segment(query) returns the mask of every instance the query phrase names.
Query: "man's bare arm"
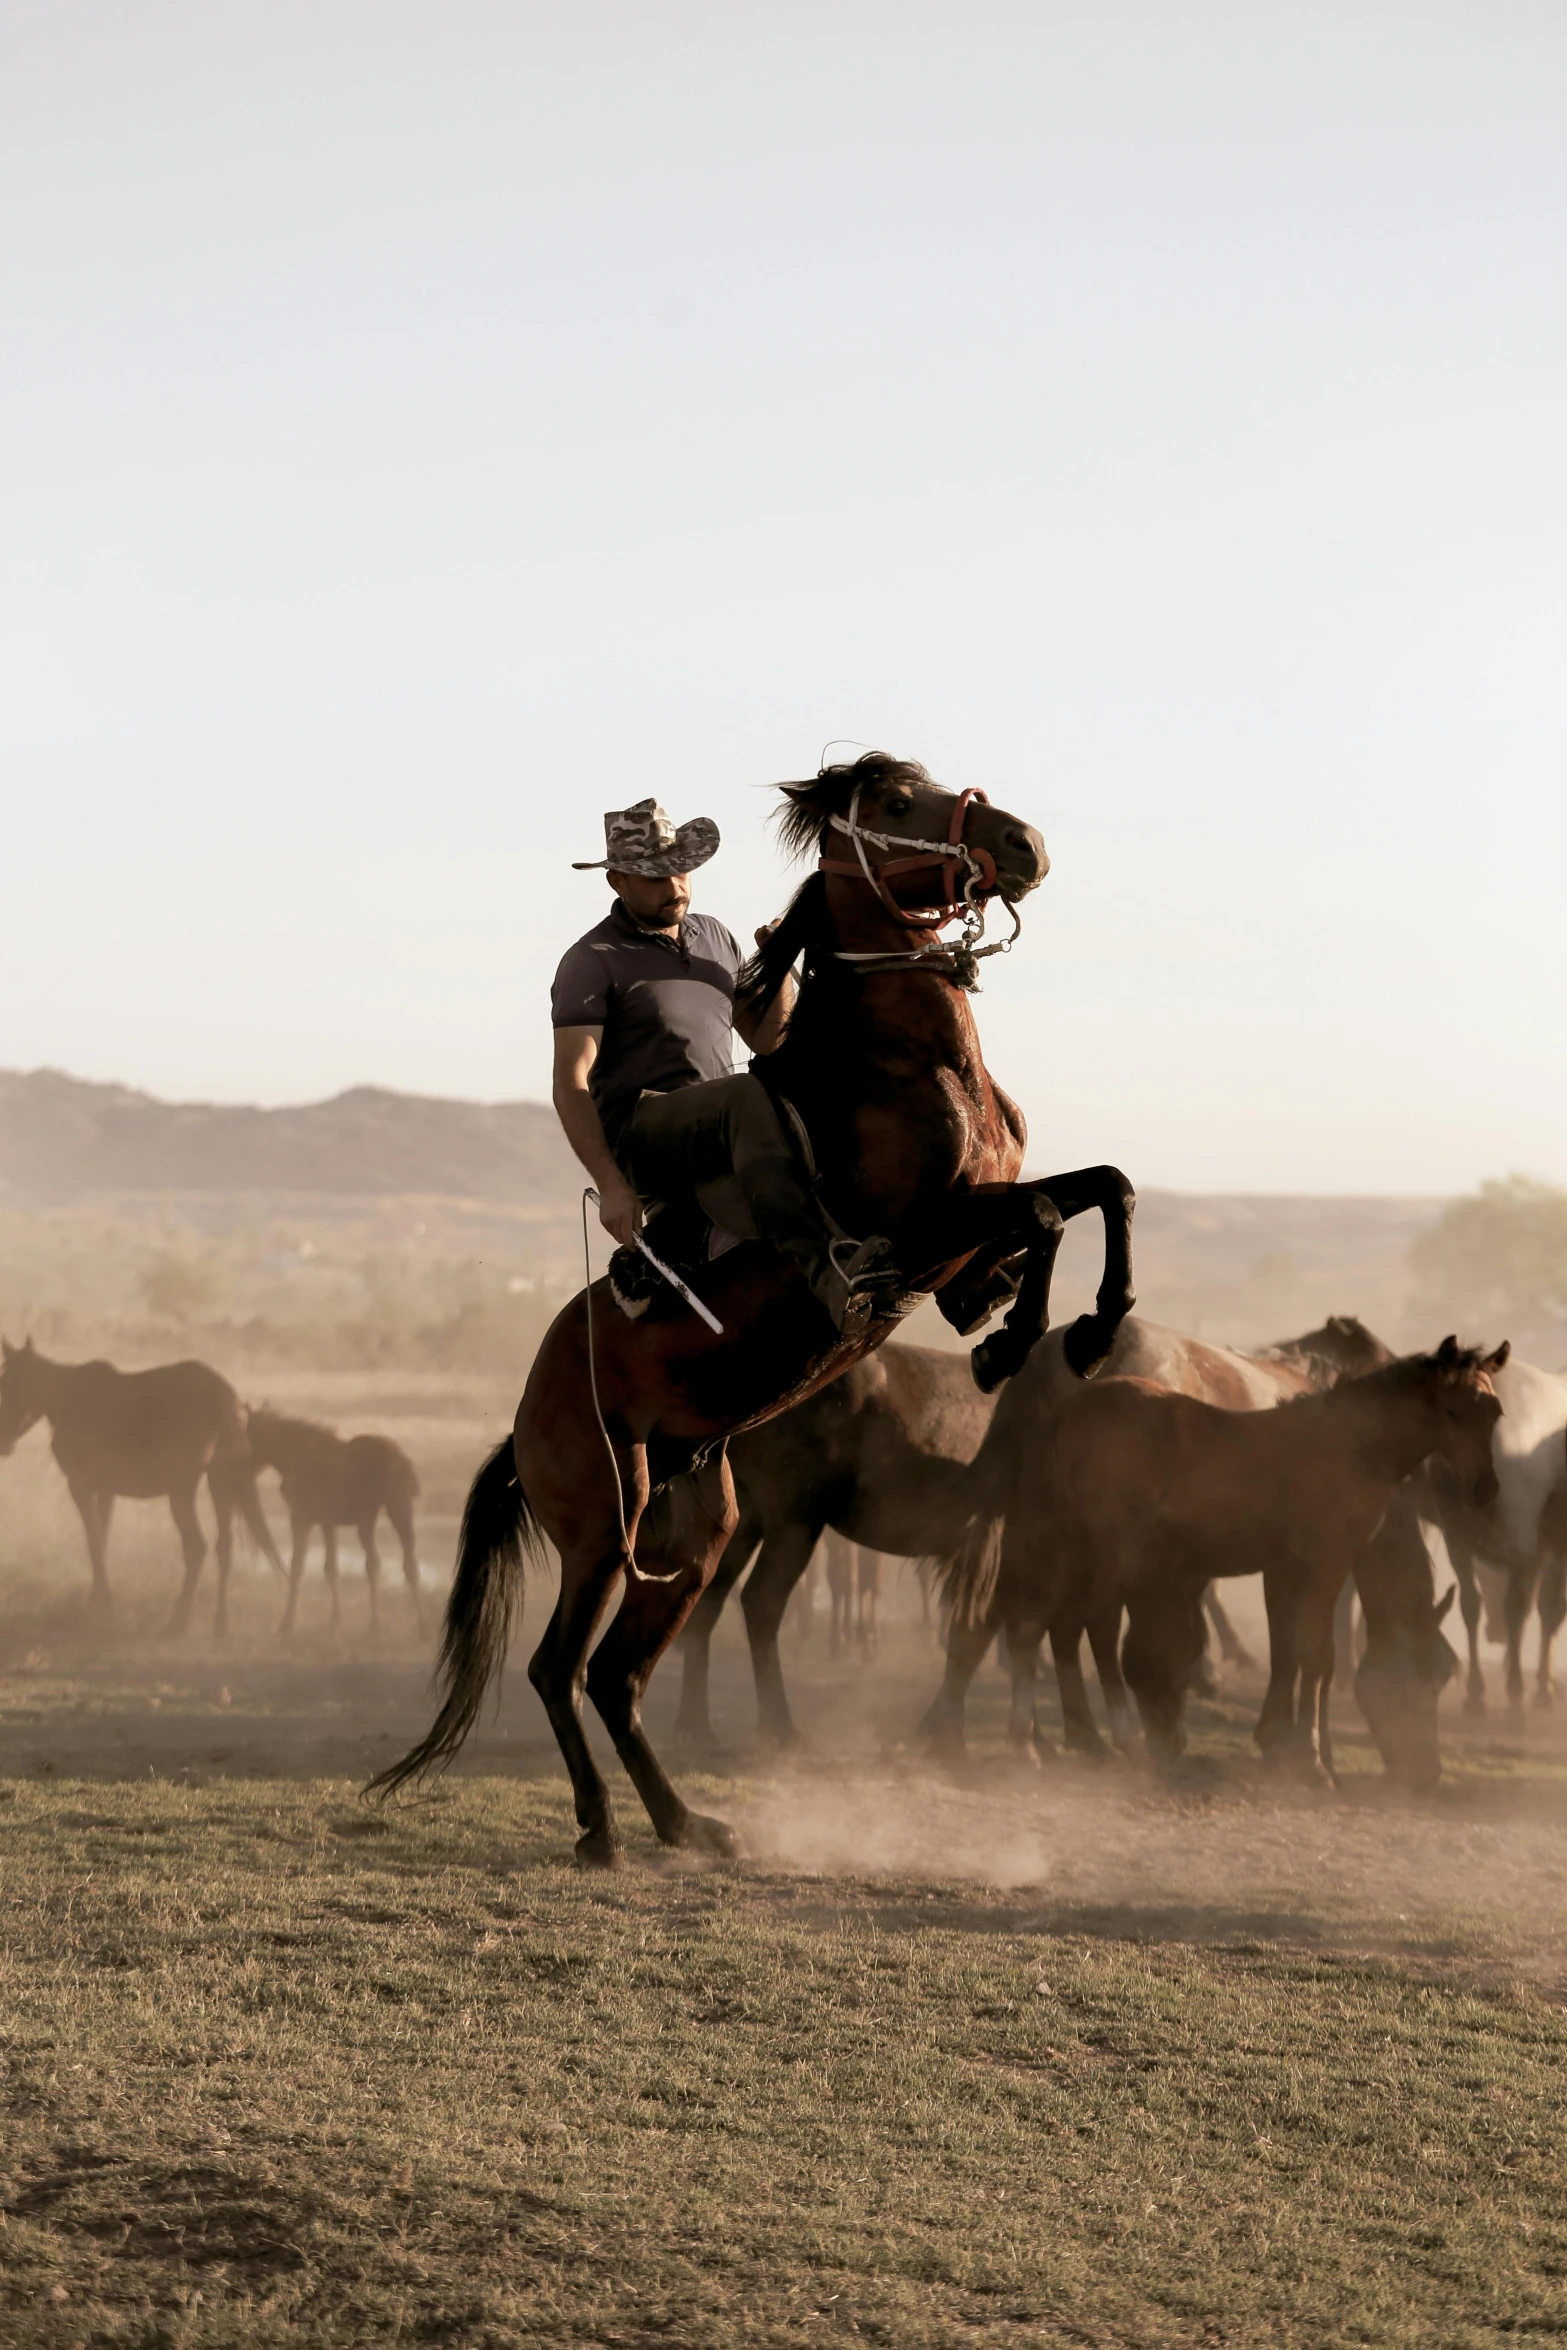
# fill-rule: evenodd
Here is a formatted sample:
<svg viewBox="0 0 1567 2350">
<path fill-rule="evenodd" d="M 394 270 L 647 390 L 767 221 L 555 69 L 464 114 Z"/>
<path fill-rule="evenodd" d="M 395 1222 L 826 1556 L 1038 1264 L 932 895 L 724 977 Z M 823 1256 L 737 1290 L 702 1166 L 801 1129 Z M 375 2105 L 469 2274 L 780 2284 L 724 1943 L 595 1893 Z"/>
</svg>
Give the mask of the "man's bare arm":
<svg viewBox="0 0 1567 2350">
<path fill-rule="evenodd" d="M 795 983 L 791 974 L 786 974 L 764 1015 L 758 1020 L 753 1010 L 737 1008 L 734 1023 L 736 1030 L 755 1055 L 764 1056 L 776 1050 L 785 1036 L 796 997 Z M 759 947 L 777 926 L 776 922 L 755 931 L 756 942 Z"/>
<path fill-rule="evenodd" d="M 598 1026 L 556 1027 L 552 1092 L 553 1103 L 570 1146 L 588 1172 L 600 1195 L 600 1224 L 622 1245 L 628 1245 L 642 1222 L 638 1202 L 609 1149 L 597 1111 L 587 1087 L 599 1050 L 603 1032 Z"/>
</svg>

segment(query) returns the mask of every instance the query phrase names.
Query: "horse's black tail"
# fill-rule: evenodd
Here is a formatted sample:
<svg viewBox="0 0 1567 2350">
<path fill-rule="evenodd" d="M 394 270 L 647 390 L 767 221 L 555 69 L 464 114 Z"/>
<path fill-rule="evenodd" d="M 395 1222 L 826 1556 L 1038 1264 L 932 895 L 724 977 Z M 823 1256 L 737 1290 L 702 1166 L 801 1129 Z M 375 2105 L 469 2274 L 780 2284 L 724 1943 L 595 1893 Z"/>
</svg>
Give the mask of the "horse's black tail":
<svg viewBox="0 0 1567 2350">
<path fill-rule="evenodd" d="M 474 1725 L 490 1682 L 503 1664 L 519 1600 L 525 1558 L 541 1556 L 541 1528 L 515 1474 L 510 1436 L 484 1462 L 470 1490 L 462 1520 L 456 1569 L 447 1606 L 436 1678 L 446 1694 L 431 1730 L 406 1755 L 371 1779 L 364 1793 L 384 1798 L 409 1781 L 426 1775 L 457 1753 Z"/>
</svg>

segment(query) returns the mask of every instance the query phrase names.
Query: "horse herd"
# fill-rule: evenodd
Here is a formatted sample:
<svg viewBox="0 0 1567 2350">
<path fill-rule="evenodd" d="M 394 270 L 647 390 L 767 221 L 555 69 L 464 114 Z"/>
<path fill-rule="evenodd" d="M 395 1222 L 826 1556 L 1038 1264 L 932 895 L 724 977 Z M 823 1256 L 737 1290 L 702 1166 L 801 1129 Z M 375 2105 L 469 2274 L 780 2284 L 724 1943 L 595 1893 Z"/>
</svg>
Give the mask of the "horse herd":
<svg viewBox="0 0 1567 2350">
<path fill-rule="evenodd" d="M 259 1470 L 276 1469 L 290 1522 L 292 1546 L 283 1633 L 294 1630 L 305 1562 L 314 1531 L 321 1528 L 334 1629 L 341 1621 L 337 1543 L 339 1528 L 355 1527 L 364 1551 L 372 1630 L 377 1626 L 380 1561 L 375 1532 L 383 1509 L 400 1541 L 404 1576 L 417 1617 L 422 1616 L 413 1511 L 420 1484 L 408 1454 L 386 1436 L 361 1435 L 345 1440 L 320 1423 L 244 1406 L 226 1378 L 200 1361 L 185 1361 L 128 1374 L 101 1360 L 74 1365 L 52 1361 L 27 1340 L 20 1348 L 0 1340 L 0 1458 L 40 1420 L 50 1424 L 54 1453 L 83 1522 L 91 1567 L 93 1603 L 108 1608 L 107 1542 L 116 1499 L 166 1497 L 181 1541 L 186 1573 L 172 1622 L 176 1632 L 187 1628 L 207 1548 L 195 1502 L 205 1479 L 216 1518 L 217 1605 L 215 1630 L 226 1633 L 235 1520 L 242 1520 L 276 1571 L 285 1572 L 256 1489 Z"/>
<path fill-rule="evenodd" d="M 1214 1581 L 1260 1572 L 1270 1637 L 1269 1686 L 1255 1734 L 1267 1758 L 1311 1776 L 1334 1776 L 1327 1699 L 1355 1593 L 1364 1625 L 1353 1688 L 1391 1780 L 1419 1790 L 1440 1776 L 1437 1700 L 1458 1663 L 1444 1636 L 1429 1536 L 1439 1531 L 1456 1574 L 1469 1645 L 1469 1705 L 1484 1706 L 1479 1639 L 1485 1570 L 1503 1578 L 1509 1700 L 1522 1700 L 1522 1633 L 1539 1604 L 1538 1699 L 1550 1700 L 1552 1640 L 1567 1610 L 1567 1379 L 1447 1340 L 1434 1354 L 1397 1359 L 1356 1319 L 1338 1315 L 1304 1336 L 1246 1355 L 1129 1316 L 1094 1382 L 1076 1379 L 1053 1333 L 996 1399 L 979 1392 L 963 1354 L 892 1342 L 728 1448 L 740 1519 L 683 1633 L 678 1732 L 689 1747 L 713 1745 L 708 1674 L 712 1634 L 731 1591 L 740 1586 L 764 1743 L 796 1744 L 779 1643 L 785 1612 L 823 1537 L 834 1540 L 835 1626 L 853 1604 L 853 1547 L 920 1560 L 948 1602 L 945 1673 L 923 1728 L 942 1749 L 961 1747 L 967 1687 L 996 1639 L 1012 1679 L 1011 1738 L 1021 1750 L 1039 1747 L 1036 1693 L 1044 1642 L 1049 1642 L 1068 1747 L 1103 1752 L 1080 1655 L 1087 1634 L 1110 1741 L 1172 1759 L 1182 1748 L 1185 1695 L 1204 1675 L 1204 1610 L 1233 1645 Z M 106 1545 L 116 1497 L 167 1495 L 185 1558 L 175 1629 L 187 1627 L 206 1550 L 195 1498 L 205 1478 L 216 1516 L 217 1632 L 225 1631 L 235 1519 L 284 1573 L 256 1487 L 260 1470 L 276 1469 L 293 1536 L 283 1633 L 294 1630 L 306 1550 L 320 1527 L 334 1627 L 340 1620 L 337 1530 L 354 1527 L 364 1550 L 372 1626 L 377 1622 L 380 1512 L 392 1521 L 415 1614 L 420 1612 L 412 1463 L 395 1443 L 244 1405 L 220 1373 L 193 1361 L 136 1373 L 51 1361 L 27 1341 L 0 1364 L 0 1456 L 43 1419 L 85 1528 L 96 1602 L 108 1603 Z"/>
</svg>

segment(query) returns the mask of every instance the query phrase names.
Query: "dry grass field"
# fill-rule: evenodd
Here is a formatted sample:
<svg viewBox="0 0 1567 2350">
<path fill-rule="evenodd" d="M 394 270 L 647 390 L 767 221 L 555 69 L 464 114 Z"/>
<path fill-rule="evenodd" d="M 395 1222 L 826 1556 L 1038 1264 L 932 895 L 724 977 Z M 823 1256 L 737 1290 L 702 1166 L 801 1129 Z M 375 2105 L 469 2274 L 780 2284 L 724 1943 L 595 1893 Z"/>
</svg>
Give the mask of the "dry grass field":
<svg viewBox="0 0 1567 2350">
<path fill-rule="evenodd" d="M 0 2057 L 0 2341 L 31 2344 L 726 2343 L 1475 2345 L 1567 2335 L 1567 1741 L 1553 1716 L 1467 1727 L 1449 1712 L 1450 1779 L 1420 1808 L 1388 1805 L 1350 1704 L 1339 1704 L 1346 1793 L 1325 1801 L 1267 1785 L 1248 1744 L 1255 1683 L 1197 1709 L 1193 1756 L 1178 1785 L 1060 1760 L 1028 1775 L 1005 1754 L 1001 1678 L 981 1676 L 968 1769 L 935 1772 L 911 1732 L 937 1666 L 912 1587 L 900 1586 L 878 1660 L 831 1659 L 820 1620 L 785 1630 L 809 1751 L 787 1767 L 757 1757 L 739 1629 L 726 1623 L 716 1654 L 723 1769 L 689 1776 L 743 1831 L 744 1862 L 702 1871 L 660 1857 L 626 1794 L 634 1863 L 610 1881 L 577 1875 L 564 1777 L 520 1669 L 462 1768 L 426 1799 L 367 1810 L 357 1788 L 425 1720 L 428 1655 L 393 1575 L 382 1643 L 372 1648 L 350 1543 L 338 1640 L 313 1568 L 297 1642 L 278 1646 L 279 1586 L 252 1562 L 238 1569 L 234 1633 L 214 1643 L 207 1594 L 185 1641 L 160 1636 L 178 1575 L 173 1535 L 157 1504 L 123 1505 L 115 1527 L 116 1625 L 87 1622 L 79 1535 L 41 1434 L 0 1467 Z M 484 1384 L 394 1373 L 271 1381 L 275 1401 L 399 1435 L 420 1462 L 432 1620 L 465 1478 L 512 1401 Z M 648 1709 L 666 1738 L 676 1689 L 666 1665 Z"/>
</svg>

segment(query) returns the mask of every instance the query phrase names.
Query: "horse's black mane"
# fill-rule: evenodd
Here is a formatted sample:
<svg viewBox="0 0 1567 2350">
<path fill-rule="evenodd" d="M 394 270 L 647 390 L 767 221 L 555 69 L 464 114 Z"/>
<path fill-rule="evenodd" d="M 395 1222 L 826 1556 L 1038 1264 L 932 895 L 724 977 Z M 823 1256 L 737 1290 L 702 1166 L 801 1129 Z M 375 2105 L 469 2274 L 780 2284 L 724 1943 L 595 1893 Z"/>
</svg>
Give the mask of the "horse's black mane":
<svg viewBox="0 0 1567 2350">
<path fill-rule="evenodd" d="M 780 838 L 791 857 L 799 858 L 824 848 L 832 816 L 847 813 L 857 789 L 874 801 L 895 784 L 927 785 L 932 781 L 922 764 L 872 750 L 852 761 L 824 765 L 813 779 L 778 785 L 785 801 L 773 818 Z M 812 974 L 829 933 L 824 879 L 818 872 L 804 881 L 773 933 L 743 965 L 736 982 L 737 1003 L 760 1016 L 773 999 L 790 969 L 803 955 L 806 977 Z"/>
<path fill-rule="evenodd" d="M 876 796 L 895 784 L 928 785 L 932 780 L 922 765 L 881 751 L 869 751 L 854 761 L 824 765 L 813 779 L 778 785 L 785 798 L 774 819 L 780 839 L 792 857 L 800 857 L 822 847 L 832 815 L 847 813 L 856 789 Z"/>
</svg>

